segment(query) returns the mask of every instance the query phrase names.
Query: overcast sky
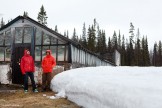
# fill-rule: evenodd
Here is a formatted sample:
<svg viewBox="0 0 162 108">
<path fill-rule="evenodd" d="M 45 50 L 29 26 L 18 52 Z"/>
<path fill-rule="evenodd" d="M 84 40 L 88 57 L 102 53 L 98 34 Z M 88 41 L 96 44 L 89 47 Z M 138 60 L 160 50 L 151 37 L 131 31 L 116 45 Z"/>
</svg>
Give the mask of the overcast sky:
<svg viewBox="0 0 162 108">
<path fill-rule="evenodd" d="M 2 16 L 6 23 L 8 20 L 13 19 L 19 15 L 23 15 L 24 11 L 28 12 L 29 17 L 30 17 L 37 21 L 38 12 L 40 11 L 40 7 L 43 5 L 47 13 L 48 19 L 47 18 L 48 27 L 54 29 L 55 25 L 57 25 L 60 33 L 64 34 L 64 31 L 69 31 L 70 36 L 73 32 L 75 26 L 77 34 L 77 35 L 81 35 L 82 31 L 83 24 L 85 21 L 86 27 L 87 28 L 89 27 L 88 26 L 93 24 L 93 20 L 95 17 L 100 26 L 100 28 L 105 30 L 106 31 L 106 35 L 107 37 L 111 36 L 112 37 L 114 30 L 118 33 L 119 29 L 121 33 L 121 34 L 128 38 L 129 34 L 130 22 L 132 22 L 135 28 L 135 34 L 137 33 L 137 29 L 139 28 L 141 36 L 142 37 L 147 35 L 149 44 L 149 47 L 153 47 L 154 42 L 157 41 L 162 40 L 161 35 L 162 37 L 162 5 L 161 7 L 162 1 L 160 0 L 0 0 L 1 5 L 0 8 L 0 18 L 2 18 Z"/>
</svg>

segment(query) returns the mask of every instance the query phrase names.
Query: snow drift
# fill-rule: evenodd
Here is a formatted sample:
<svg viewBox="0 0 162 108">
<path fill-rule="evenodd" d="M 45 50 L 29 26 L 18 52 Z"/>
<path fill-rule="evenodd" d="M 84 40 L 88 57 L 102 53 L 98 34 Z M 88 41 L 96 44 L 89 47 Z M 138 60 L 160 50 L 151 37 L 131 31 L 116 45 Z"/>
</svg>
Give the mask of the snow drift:
<svg viewBox="0 0 162 108">
<path fill-rule="evenodd" d="M 64 91 L 69 100 L 74 102 L 77 104 L 86 108 L 162 108 L 162 68 L 160 67 L 119 67 L 103 66 L 101 67 L 93 67 L 83 68 L 73 69 L 59 74 L 54 77 L 51 82 L 51 87 L 53 91 L 60 92 Z"/>
</svg>

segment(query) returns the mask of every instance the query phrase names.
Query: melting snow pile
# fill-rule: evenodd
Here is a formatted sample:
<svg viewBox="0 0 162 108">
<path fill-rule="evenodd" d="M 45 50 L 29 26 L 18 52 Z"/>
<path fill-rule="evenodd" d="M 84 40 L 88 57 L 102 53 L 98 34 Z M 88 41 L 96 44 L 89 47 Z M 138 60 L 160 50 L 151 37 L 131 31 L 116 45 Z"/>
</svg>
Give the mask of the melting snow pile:
<svg viewBox="0 0 162 108">
<path fill-rule="evenodd" d="M 58 94 L 62 94 L 67 96 L 69 100 L 73 101 L 77 104 L 86 108 L 162 108 L 162 68 L 160 67 L 117 67 L 105 66 L 103 67 L 93 67 L 83 68 L 73 69 L 59 74 L 54 77 L 51 82 L 51 86 L 52 90 L 58 92 Z"/>
</svg>

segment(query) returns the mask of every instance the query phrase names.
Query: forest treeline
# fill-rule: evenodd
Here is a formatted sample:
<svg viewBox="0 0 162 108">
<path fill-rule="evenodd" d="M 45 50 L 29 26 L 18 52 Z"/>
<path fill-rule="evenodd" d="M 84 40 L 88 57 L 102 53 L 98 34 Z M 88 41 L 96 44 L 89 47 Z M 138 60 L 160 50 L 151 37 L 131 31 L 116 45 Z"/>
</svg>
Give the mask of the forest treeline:
<svg viewBox="0 0 162 108">
<path fill-rule="evenodd" d="M 100 28 L 99 23 L 94 19 L 92 24 L 87 28 L 85 23 L 83 23 L 82 33 L 81 35 L 77 35 L 78 33 L 77 34 L 75 27 L 72 36 L 69 36 L 69 32 L 68 31 L 64 32 L 64 36 L 71 39 L 76 42 L 78 42 L 83 46 L 94 53 L 101 55 L 108 54 L 112 54 L 116 49 L 121 55 L 121 65 L 124 66 L 162 66 L 162 48 L 161 41 L 155 42 L 152 50 L 149 50 L 148 45 L 148 40 L 147 36 L 143 36 L 141 37 L 140 31 L 138 28 L 136 32 L 133 23 L 130 23 L 130 29 L 128 30 L 130 35 L 125 37 L 123 33 L 123 35 L 122 36 L 119 29 L 118 34 L 115 30 L 114 33 L 113 32 L 112 36 L 106 36 L 105 30 L 101 29 Z M 46 12 L 43 6 L 43 4 L 41 8 L 40 7 L 40 11 L 38 14 L 38 18 L 37 16 L 38 22 L 39 22 L 45 25 L 47 24 L 47 18 Z M 3 27 L 5 24 L 2 17 L 0 24 L 0 27 Z M 57 33 L 59 31 L 56 24 L 54 29 Z M 28 13 L 24 11 L 23 16 L 28 16 Z M 128 40 L 126 37 L 129 37 Z"/>
<path fill-rule="evenodd" d="M 87 30 L 85 27 L 85 23 L 83 24 L 82 35 L 80 36 L 75 35 L 77 34 L 75 28 L 71 39 L 75 41 L 77 41 L 82 45 L 91 51 L 98 54 L 103 55 L 107 53 L 113 53 L 115 49 L 119 51 L 121 55 L 121 65 L 124 66 L 162 66 L 162 50 L 161 41 L 157 42 L 155 42 L 153 50 L 150 50 L 149 52 L 148 44 L 148 40 L 147 36 L 143 36 L 141 37 L 139 29 L 137 29 L 137 33 L 136 34 L 134 33 L 135 31 L 134 27 L 132 23 L 130 23 L 130 29 L 128 30 L 130 35 L 126 37 L 130 37 L 128 39 L 123 35 L 120 34 L 120 29 L 118 32 L 118 36 L 115 30 L 113 34 L 114 35 L 107 37 L 106 38 L 106 34 L 104 30 L 100 29 L 99 25 L 100 24 L 96 23 L 96 19 L 94 19 L 94 23 L 92 25 L 91 24 Z M 66 36 L 67 36 L 65 32 L 64 34 Z"/>
</svg>

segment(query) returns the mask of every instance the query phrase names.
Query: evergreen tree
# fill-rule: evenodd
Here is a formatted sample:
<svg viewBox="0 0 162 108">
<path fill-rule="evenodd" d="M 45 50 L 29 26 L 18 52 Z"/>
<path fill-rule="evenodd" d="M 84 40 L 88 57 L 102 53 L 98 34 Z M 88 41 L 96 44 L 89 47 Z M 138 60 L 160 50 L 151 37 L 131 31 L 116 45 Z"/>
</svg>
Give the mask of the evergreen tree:
<svg viewBox="0 0 162 108">
<path fill-rule="evenodd" d="M 134 35 L 134 30 L 135 30 L 133 25 L 131 21 L 130 25 L 130 29 L 129 30 L 130 36 L 129 36 L 131 43 L 134 43 L 134 39 L 133 41 Z"/>
<path fill-rule="evenodd" d="M 130 43 L 129 47 L 130 45 L 129 50 L 129 58 L 130 56 L 129 66 L 135 66 L 135 62 L 134 53 L 133 44 L 131 40 L 130 39 Z"/>
<path fill-rule="evenodd" d="M 157 55 L 157 43 L 155 41 L 153 52 L 153 57 L 152 62 L 153 66 L 157 66 L 157 62 L 156 64 L 158 58 Z"/>
<path fill-rule="evenodd" d="M 97 53 L 101 53 L 102 40 L 101 37 L 101 31 L 98 26 L 97 33 L 97 38 L 96 51 Z"/>
<path fill-rule="evenodd" d="M 3 19 L 2 17 L 0 27 L 3 27 L 5 25 L 5 21 L 4 23 Z"/>
<path fill-rule="evenodd" d="M 66 38 L 67 34 L 66 36 L 66 31 L 64 31 L 64 35 Z"/>
<path fill-rule="evenodd" d="M 144 64 L 141 66 L 150 66 L 150 61 L 148 47 L 147 38 L 146 36 L 146 40 L 143 36 L 142 41 L 142 62 L 143 60 L 142 64 Z"/>
<path fill-rule="evenodd" d="M 69 33 L 67 29 L 67 38 L 69 38 Z"/>
<path fill-rule="evenodd" d="M 142 57 L 141 52 L 140 41 L 139 36 L 140 38 L 140 32 L 138 28 L 137 32 L 137 36 L 136 34 L 137 38 L 137 40 L 134 42 L 136 42 L 135 45 L 135 56 L 134 54 L 135 58 L 135 65 L 138 66 L 142 66 L 142 62 L 141 55 Z"/>
<path fill-rule="evenodd" d="M 118 48 L 120 52 L 121 46 L 121 36 L 120 31 L 119 29 L 118 41 Z"/>
<path fill-rule="evenodd" d="M 24 17 L 28 17 L 28 12 L 26 12 L 24 11 L 23 15 Z"/>
<path fill-rule="evenodd" d="M 102 53 L 106 53 L 106 35 L 104 29 L 102 32 L 102 46 L 103 44 L 102 49 Z"/>
<path fill-rule="evenodd" d="M 87 48 L 87 44 L 86 35 L 86 26 L 84 22 L 82 32 L 81 43 L 83 46 Z"/>
<path fill-rule="evenodd" d="M 112 46 L 110 36 L 108 42 L 108 47 L 107 52 L 110 52 L 108 53 L 112 52 Z"/>
<path fill-rule="evenodd" d="M 95 38 L 96 40 L 94 27 L 92 24 L 92 27 L 89 27 L 88 32 L 88 46 L 87 46 L 89 50 L 92 50 L 90 51 L 95 52 Z"/>
<path fill-rule="evenodd" d="M 148 44 L 147 37 L 146 35 L 145 44 L 145 51 L 146 59 L 145 57 L 146 62 L 145 66 L 150 66 L 151 62 L 150 64 L 150 59 L 149 55 Z"/>
<path fill-rule="evenodd" d="M 55 32 L 59 33 L 58 32 L 58 29 L 56 24 L 55 28 Z"/>
<path fill-rule="evenodd" d="M 121 65 L 124 66 L 126 65 L 126 52 L 125 45 L 125 41 L 124 34 L 122 38 L 122 42 L 121 55 Z"/>
<path fill-rule="evenodd" d="M 74 29 L 72 39 L 73 41 L 78 42 L 78 38 L 77 40 L 78 36 L 77 38 L 75 27 Z"/>
<path fill-rule="evenodd" d="M 162 46 L 161 41 L 159 41 L 158 50 L 158 59 L 157 64 L 158 66 L 162 66 Z"/>
<path fill-rule="evenodd" d="M 115 30 L 112 38 L 112 42 L 113 52 L 116 48 L 117 50 L 117 36 Z"/>
<path fill-rule="evenodd" d="M 46 25 L 47 23 L 47 18 L 48 18 L 46 14 L 46 12 L 43 5 L 42 5 L 40 9 L 40 13 L 39 11 L 38 16 L 37 18 L 39 23 Z"/>
</svg>

